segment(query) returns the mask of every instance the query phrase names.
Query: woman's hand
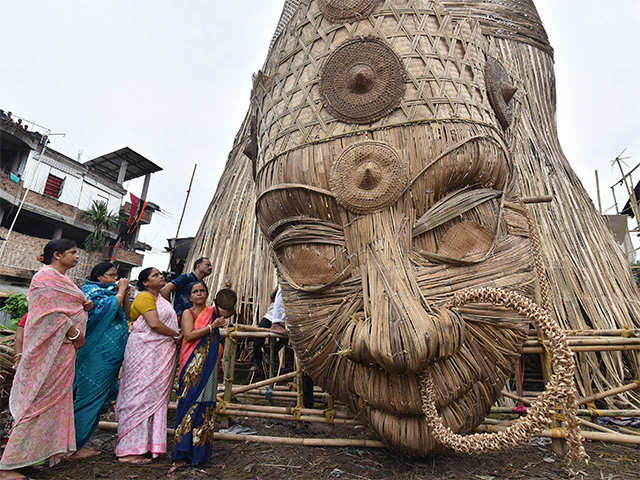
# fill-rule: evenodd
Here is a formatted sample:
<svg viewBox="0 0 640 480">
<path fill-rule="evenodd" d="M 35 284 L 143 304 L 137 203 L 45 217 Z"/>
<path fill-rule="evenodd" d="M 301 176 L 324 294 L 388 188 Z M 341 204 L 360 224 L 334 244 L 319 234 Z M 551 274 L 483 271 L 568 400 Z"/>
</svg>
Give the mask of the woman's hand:
<svg viewBox="0 0 640 480">
<path fill-rule="evenodd" d="M 126 278 L 120 278 L 117 283 L 117 287 L 119 292 L 126 292 L 129 288 L 129 280 Z"/>
<path fill-rule="evenodd" d="M 222 328 L 226 326 L 227 324 L 227 319 L 223 317 L 219 317 L 211 324 L 212 326 L 212 328 Z"/>
<path fill-rule="evenodd" d="M 183 339 L 183 334 L 180 332 L 178 332 L 178 335 L 172 337 L 178 345 L 180 344 Z"/>
<path fill-rule="evenodd" d="M 93 309 L 94 305 L 92 300 L 86 300 L 83 304 L 83 306 L 84 310 L 88 312 L 89 311 Z"/>
<path fill-rule="evenodd" d="M 13 364 L 14 370 L 17 370 L 17 368 L 21 359 L 22 355 L 22 353 L 17 353 L 14 355 L 14 359 Z"/>
</svg>

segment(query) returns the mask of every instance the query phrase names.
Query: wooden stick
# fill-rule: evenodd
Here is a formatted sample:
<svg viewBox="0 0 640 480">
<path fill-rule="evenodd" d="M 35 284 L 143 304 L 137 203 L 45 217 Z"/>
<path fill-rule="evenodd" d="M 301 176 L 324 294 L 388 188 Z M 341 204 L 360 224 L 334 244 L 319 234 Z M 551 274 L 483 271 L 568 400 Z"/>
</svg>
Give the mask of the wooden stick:
<svg viewBox="0 0 640 480">
<path fill-rule="evenodd" d="M 548 203 L 554 200 L 552 195 L 538 195 L 540 196 L 536 196 L 524 197 L 522 198 L 522 202 L 526 204 L 544 203 Z"/>
<path fill-rule="evenodd" d="M 262 443 L 309 446 L 332 447 L 374 448 L 386 448 L 385 444 L 377 440 L 365 439 L 360 440 L 356 439 L 324 438 L 302 438 L 280 437 L 232 434 L 228 433 L 214 432 L 214 439 L 228 441 L 241 441 Z M 99 428 L 112 431 L 117 430 L 117 422 L 112 422 L 100 421 Z M 167 435 L 174 435 L 174 429 L 167 429 Z"/>
<path fill-rule="evenodd" d="M 517 401 L 522 403 L 527 406 L 531 406 L 531 402 L 528 400 L 524 398 L 511 393 L 510 392 L 502 391 L 501 394 L 502 395 L 506 397 Z"/>
</svg>

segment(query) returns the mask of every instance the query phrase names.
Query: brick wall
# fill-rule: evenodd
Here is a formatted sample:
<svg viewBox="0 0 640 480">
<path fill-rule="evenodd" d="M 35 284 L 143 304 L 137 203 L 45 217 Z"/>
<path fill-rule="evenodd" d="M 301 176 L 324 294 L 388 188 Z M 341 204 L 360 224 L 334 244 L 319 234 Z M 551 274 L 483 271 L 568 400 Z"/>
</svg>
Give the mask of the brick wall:
<svg viewBox="0 0 640 480">
<path fill-rule="evenodd" d="M 143 261 L 143 255 L 136 252 L 128 249 L 121 248 L 117 250 L 116 259 L 118 261 L 125 262 L 137 266 L 141 266 Z"/>
<path fill-rule="evenodd" d="M 42 267 L 42 264 L 35 259 L 42 254 L 44 247 L 49 240 L 25 235 L 20 233 L 12 232 L 9 242 L 0 261 L 0 265 L 20 269 L 25 269 L 32 270 L 34 273 Z M 68 271 L 68 275 L 77 283 L 82 284 L 93 266 L 103 260 L 104 256 L 102 252 L 89 253 L 79 248 L 80 259 L 78 265 L 72 269 Z M 0 227 L 0 237 L 6 238 L 8 233 L 6 228 Z"/>
<path fill-rule="evenodd" d="M 74 218 L 79 211 L 78 209 L 71 205 L 61 202 L 54 198 L 31 191 L 27 194 L 26 202 L 28 203 L 57 213 L 67 217 Z"/>
</svg>

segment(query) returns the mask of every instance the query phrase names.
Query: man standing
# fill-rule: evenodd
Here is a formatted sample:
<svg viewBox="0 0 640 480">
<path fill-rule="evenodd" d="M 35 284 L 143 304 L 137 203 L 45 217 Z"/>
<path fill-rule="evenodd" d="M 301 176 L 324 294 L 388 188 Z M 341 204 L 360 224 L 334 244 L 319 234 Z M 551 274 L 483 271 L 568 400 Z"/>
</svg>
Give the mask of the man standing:
<svg viewBox="0 0 640 480">
<path fill-rule="evenodd" d="M 173 306 L 179 321 L 182 314 L 185 310 L 190 308 L 192 304 L 189 299 L 189 286 L 193 283 L 201 280 L 212 273 L 212 266 L 210 260 L 204 256 L 195 261 L 194 266 L 194 271 L 187 274 L 182 274 L 167 284 L 160 290 L 160 294 L 170 302 L 171 293 L 175 291 Z"/>
</svg>

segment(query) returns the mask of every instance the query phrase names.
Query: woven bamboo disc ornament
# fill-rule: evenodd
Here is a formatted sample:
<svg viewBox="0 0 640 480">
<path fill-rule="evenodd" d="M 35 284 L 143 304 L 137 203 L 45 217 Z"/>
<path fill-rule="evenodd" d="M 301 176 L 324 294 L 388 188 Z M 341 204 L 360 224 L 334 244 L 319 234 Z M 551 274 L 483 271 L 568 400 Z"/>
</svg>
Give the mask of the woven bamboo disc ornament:
<svg viewBox="0 0 640 480">
<path fill-rule="evenodd" d="M 408 166 L 395 149 L 389 145 L 381 142 L 370 141 L 352 145 L 343 151 L 332 167 L 330 174 L 330 183 L 331 191 L 335 194 L 337 201 L 352 212 L 363 213 L 374 211 L 389 205 L 395 201 L 406 186 L 408 175 Z"/>
<path fill-rule="evenodd" d="M 319 0 L 319 7 L 325 17 L 332 22 L 339 23 L 351 21 L 363 18 L 374 10 L 378 5 L 382 3 L 382 0 Z"/>
<path fill-rule="evenodd" d="M 378 38 L 360 38 L 345 42 L 336 49 L 327 60 L 321 72 L 320 85 L 326 108 L 337 118 L 345 122 L 362 124 L 371 123 L 383 117 L 397 107 L 405 91 L 405 72 L 401 61 L 395 52 Z"/>
</svg>

